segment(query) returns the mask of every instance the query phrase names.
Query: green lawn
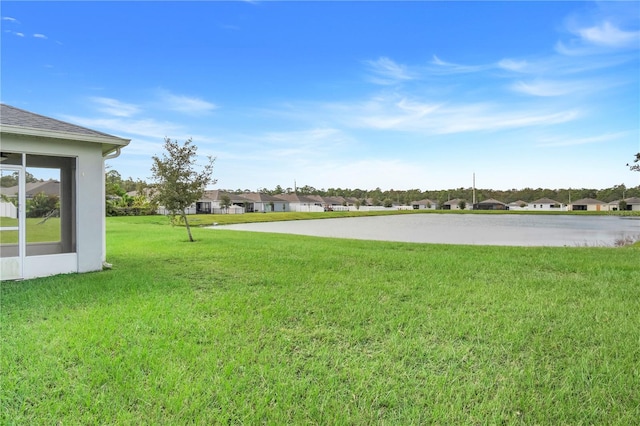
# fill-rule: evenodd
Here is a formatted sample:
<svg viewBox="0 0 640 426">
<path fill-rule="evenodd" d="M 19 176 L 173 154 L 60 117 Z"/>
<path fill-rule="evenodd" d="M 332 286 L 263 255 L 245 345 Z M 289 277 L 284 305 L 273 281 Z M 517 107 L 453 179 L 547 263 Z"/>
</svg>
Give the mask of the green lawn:
<svg viewBox="0 0 640 426">
<path fill-rule="evenodd" d="M 373 242 L 194 228 L 195 243 L 189 243 L 184 228 L 168 226 L 162 217 L 108 218 L 108 258 L 113 270 L 0 284 L 0 424 L 9 424 L 447 424 L 636 424 L 640 414 L 640 247 L 609 248 L 595 247 L 531 248 L 463 246 Z"/>
<path fill-rule="evenodd" d="M 28 218 L 26 221 L 26 238 L 27 242 L 51 242 L 60 241 L 60 218 L 50 218 L 43 222 L 43 218 Z M 18 240 L 18 231 L 2 231 L 0 234 L 0 244 L 17 244 Z M 11 219 L 7 220 L 6 217 L 1 225 L 6 226 L 17 226 L 17 219 Z"/>
</svg>

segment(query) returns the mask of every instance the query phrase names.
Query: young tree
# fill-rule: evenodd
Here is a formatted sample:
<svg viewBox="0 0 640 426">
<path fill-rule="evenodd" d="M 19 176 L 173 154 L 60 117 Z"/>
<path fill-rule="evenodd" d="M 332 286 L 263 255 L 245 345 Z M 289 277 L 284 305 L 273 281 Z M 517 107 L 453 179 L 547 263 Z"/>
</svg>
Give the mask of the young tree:
<svg viewBox="0 0 640 426">
<path fill-rule="evenodd" d="M 153 155 L 152 173 L 156 186 L 154 201 L 163 206 L 169 211 L 172 217 L 178 216 L 184 221 L 190 242 L 194 242 L 185 210 L 200 198 L 201 198 L 207 185 L 216 183 L 212 176 L 215 157 L 208 156 L 208 162 L 202 167 L 200 172 L 196 171 L 197 165 L 197 147 L 190 138 L 181 145 L 177 140 L 173 141 L 169 138 L 165 138 L 164 151 L 161 158 Z"/>
<path fill-rule="evenodd" d="M 222 194 L 220 198 L 220 204 L 221 208 L 228 212 L 228 209 L 231 205 L 231 199 L 229 195 L 225 194 Z"/>
<path fill-rule="evenodd" d="M 638 163 L 636 164 L 627 164 L 631 171 L 640 171 L 640 152 L 635 155 L 636 157 L 633 163 Z"/>
</svg>

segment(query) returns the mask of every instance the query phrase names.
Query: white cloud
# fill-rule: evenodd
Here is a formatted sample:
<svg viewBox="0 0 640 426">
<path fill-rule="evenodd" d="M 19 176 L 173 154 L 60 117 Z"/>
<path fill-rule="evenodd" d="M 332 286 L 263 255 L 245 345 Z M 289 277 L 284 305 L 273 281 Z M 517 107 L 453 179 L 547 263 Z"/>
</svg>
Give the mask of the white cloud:
<svg viewBox="0 0 640 426">
<path fill-rule="evenodd" d="M 550 97 L 579 94 L 584 95 L 608 90 L 612 88 L 629 84 L 629 80 L 618 77 L 616 78 L 598 77 L 599 78 L 555 80 L 536 79 L 528 82 L 522 81 L 515 82 L 508 87 L 515 92 L 538 97 Z"/>
<path fill-rule="evenodd" d="M 348 145 L 352 145 L 353 141 L 350 137 L 340 130 L 335 128 L 322 127 L 297 131 L 269 132 L 250 137 L 254 146 L 251 151 L 262 160 L 275 157 L 282 159 L 287 158 L 293 161 L 315 162 L 318 158 L 326 156 L 333 157 Z"/>
<path fill-rule="evenodd" d="M 517 92 L 534 96 L 546 97 L 559 96 L 577 91 L 575 85 L 569 84 L 565 82 L 543 81 L 538 80 L 528 83 L 521 81 L 519 81 L 511 85 L 511 89 Z"/>
<path fill-rule="evenodd" d="M 463 65 L 444 61 L 434 54 L 432 58 L 431 64 L 437 66 L 430 69 L 431 72 L 442 73 L 469 73 L 487 70 L 493 67 L 493 65 Z"/>
<path fill-rule="evenodd" d="M 206 101 L 199 98 L 173 94 L 165 90 L 159 90 L 158 92 L 160 100 L 163 104 L 162 106 L 166 109 L 183 113 L 197 115 L 211 112 L 218 107 L 214 104 Z"/>
<path fill-rule="evenodd" d="M 557 137 L 542 139 L 539 142 L 538 146 L 543 147 L 571 146 L 606 142 L 619 139 L 629 134 L 626 132 L 617 132 L 615 133 L 609 133 L 600 135 L 577 138 L 573 136 L 562 138 Z"/>
<path fill-rule="evenodd" d="M 374 61 L 366 61 L 372 71 L 376 76 L 371 80 L 378 84 L 393 84 L 400 81 L 411 80 L 413 77 L 405 65 L 401 65 L 386 57 L 381 57 Z"/>
<path fill-rule="evenodd" d="M 152 141 L 148 140 L 144 138 L 134 138 L 127 146 L 123 152 L 128 157 L 134 156 L 143 158 L 150 159 L 152 155 L 159 154 L 163 150 L 164 139 L 159 139 Z"/>
<path fill-rule="evenodd" d="M 428 122 L 425 117 L 437 110 L 440 106 L 436 104 L 429 104 L 403 98 L 396 101 L 379 97 L 363 105 L 362 110 L 353 118 L 355 123 L 359 123 L 364 127 L 379 129 L 412 130 Z M 357 107 L 351 109 L 357 112 Z"/>
<path fill-rule="evenodd" d="M 18 20 L 12 17 L 6 16 L 2 17 L 3 22 L 4 21 L 7 21 L 18 24 L 21 23 Z"/>
<path fill-rule="evenodd" d="M 437 173 L 433 168 L 417 162 L 409 162 L 391 158 L 384 159 L 372 158 L 357 159 L 351 158 L 343 159 L 329 159 L 324 162 L 318 162 L 303 168 L 289 171 L 289 176 L 297 176 L 299 185 L 309 184 L 313 186 L 328 188 L 344 187 L 347 185 L 352 188 L 373 189 L 377 187 L 388 189 L 388 188 L 407 189 L 408 175 L 413 186 L 425 186 L 437 178 Z"/>
<path fill-rule="evenodd" d="M 184 137 L 184 129 L 180 126 L 174 123 L 152 119 L 145 119 L 133 120 L 121 118 L 93 118 L 65 115 L 62 119 L 82 126 L 98 130 L 118 136 L 124 137 L 135 135 L 156 139 L 163 141 L 165 137 L 180 138 Z"/>
<path fill-rule="evenodd" d="M 521 72 L 527 70 L 529 67 L 529 63 L 523 59 L 519 61 L 510 59 L 503 59 L 498 62 L 498 67 L 511 71 Z"/>
<path fill-rule="evenodd" d="M 443 61 L 438 57 L 435 55 L 433 55 L 432 63 L 436 65 L 443 66 L 455 66 L 457 65 L 447 62 Z"/>
<path fill-rule="evenodd" d="M 553 125 L 574 120 L 580 116 L 580 112 L 574 109 L 560 110 L 553 110 L 517 107 L 507 104 L 474 103 L 470 104 L 454 103 L 438 104 L 403 98 L 398 100 L 396 96 L 386 98 L 379 96 L 364 104 L 344 105 L 337 110 L 344 125 L 364 128 L 430 134 L 447 134 L 477 131 L 489 131 L 524 127 Z"/>
<path fill-rule="evenodd" d="M 136 105 L 124 103 L 115 99 L 102 97 L 92 97 L 91 100 L 95 103 L 99 105 L 99 110 L 107 114 L 119 117 L 129 117 L 136 114 L 141 110 Z"/>
<path fill-rule="evenodd" d="M 32 35 L 34 36 L 32 37 L 37 38 L 44 39 L 48 39 L 48 37 L 46 35 L 38 33 Z"/>
<path fill-rule="evenodd" d="M 637 47 L 640 40 L 640 31 L 624 31 L 618 28 L 608 21 L 591 27 L 578 29 L 576 32 L 584 40 L 590 43 L 602 46 L 614 47 L 618 48 L 623 47 L 633 46 Z"/>
</svg>

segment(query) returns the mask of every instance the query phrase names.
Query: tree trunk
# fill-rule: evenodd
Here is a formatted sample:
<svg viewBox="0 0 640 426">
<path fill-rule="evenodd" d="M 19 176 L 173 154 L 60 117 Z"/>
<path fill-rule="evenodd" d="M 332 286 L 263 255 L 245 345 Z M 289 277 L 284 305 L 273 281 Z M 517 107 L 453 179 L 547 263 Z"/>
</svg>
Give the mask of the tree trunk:
<svg viewBox="0 0 640 426">
<path fill-rule="evenodd" d="M 188 220 L 184 211 L 182 213 L 182 217 L 183 219 L 188 233 L 189 239 L 190 242 L 194 242 L 188 221 Z"/>
</svg>

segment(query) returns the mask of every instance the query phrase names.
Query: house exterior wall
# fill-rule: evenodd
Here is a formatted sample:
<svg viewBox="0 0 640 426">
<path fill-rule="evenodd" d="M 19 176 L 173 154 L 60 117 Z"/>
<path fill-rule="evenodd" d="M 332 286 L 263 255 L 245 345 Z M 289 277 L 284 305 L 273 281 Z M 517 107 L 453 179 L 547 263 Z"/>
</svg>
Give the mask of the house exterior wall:
<svg viewBox="0 0 640 426">
<path fill-rule="evenodd" d="M 523 207 L 518 204 L 516 204 L 510 203 L 509 205 L 508 203 L 508 208 L 510 211 L 514 211 L 529 210 L 528 205 L 526 205 Z"/>
<path fill-rule="evenodd" d="M 566 206 L 565 206 L 561 204 L 541 203 L 533 203 L 528 205 L 525 209 L 528 210 L 541 211 L 539 210 L 548 211 L 566 211 Z"/>
<path fill-rule="evenodd" d="M 461 200 L 456 199 L 444 203 L 443 205 L 443 209 L 448 210 L 460 210 L 460 206 L 459 204 Z M 465 209 L 471 209 L 473 205 L 471 205 L 465 201 Z"/>
<path fill-rule="evenodd" d="M 297 212 L 325 212 L 324 207 L 309 203 L 303 203 L 291 202 L 290 201 L 289 206 L 290 211 Z"/>
<path fill-rule="evenodd" d="M 604 211 L 614 211 L 613 207 L 612 207 L 607 204 L 573 204 L 569 207 L 571 211 L 597 211 L 597 212 Z M 585 209 L 586 206 L 586 210 Z"/>
<path fill-rule="evenodd" d="M 433 201 L 430 201 L 427 205 L 427 202 L 423 201 L 416 201 L 411 204 L 411 208 L 417 210 L 421 210 L 425 209 L 430 210 L 437 210 L 438 208 L 437 202 Z"/>
<path fill-rule="evenodd" d="M 59 255 L 44 256 L 43 271 L 50 272 L 45 274 L 30 273 L 26 267 L 38 269 L 37 257 L 29 260 L 32 265 L 25 264 L 25 278 L 68 272 L 85 272 L 101 270 L 104 255 L 103 250 L 103 244 L 105 236 L 104 221 L 104 185 L 102 148 L 100 144 L 66 140 L 60 140 L 43 137 L 24 136 L 2 133 L 2 151 L 24 153 L 38 155 L 71 157 L 76 159 L 75 180 L 75 212 L 76 261 L 69 261 L 69 257 L 74 256 L 63 255 L 65 261 L 60 263 L 61 268 L 68 269 L 70 264 L 76 263 L 75 268 L 71 270 L 58 271 L 50 267 L 46 267 L 44 263 L 50 264 L 53 257 Z"/>
</svg>

